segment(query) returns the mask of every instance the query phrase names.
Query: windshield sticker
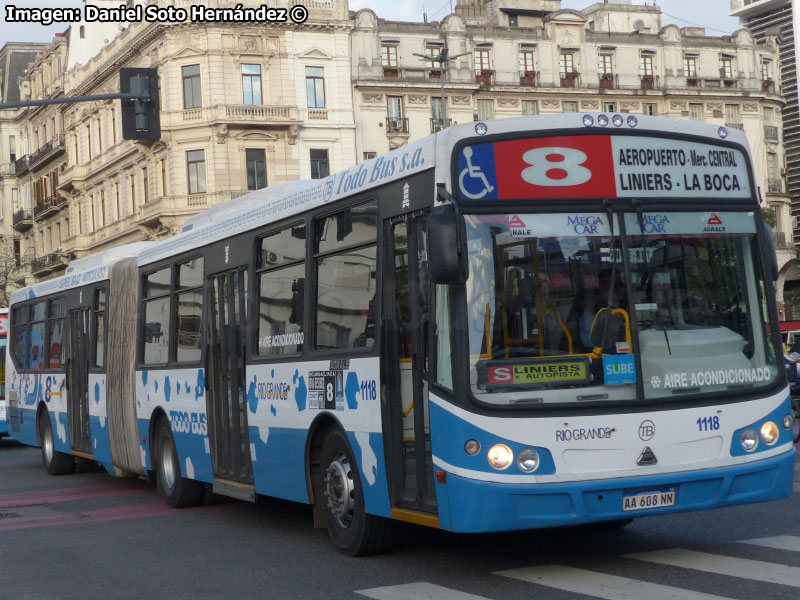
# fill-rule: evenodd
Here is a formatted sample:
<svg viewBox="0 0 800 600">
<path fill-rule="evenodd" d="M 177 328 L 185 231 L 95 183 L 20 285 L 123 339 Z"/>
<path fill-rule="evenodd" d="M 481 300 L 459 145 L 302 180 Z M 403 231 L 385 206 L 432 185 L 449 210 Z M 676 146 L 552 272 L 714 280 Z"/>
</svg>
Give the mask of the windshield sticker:
<svg viewBox="0 0 800 600">
<path fill-rule="evenodd" d="M 662 138 L 633 136 L 581 135 L 536 138 L 477 144 L 462 148 L 457 159 L 457 179 L 461 197 L 468 200 L 535 198 L 661 197 L 665 195 L 692 198 L 748 198 L 754 196 L 750 184 L 746 157 L 740 150 L 709 144 Z M 651 233 L 657 233 L 658 223 L 653 221 Z"/>
<path fill-rule="evenodd" d="M 666 372 L 663 378 L 654 375 L 650 379 L 650 386 L 654 388 L 674 389 L 693 388 L 701 386 L 746 384 L 771 380 L 773 370 L 769 367 L 759 367 L 755 368 L 724 369 L 689 372 Z"/>
<path fill-rule="evenodd" d="M 604 385 L 617 385 L 632 384 L 636 383 L 636 372 L 634 356 L 629 354 L 624 354 L 620 355 L 603 355 L 603 363 Z"/>
<path fill-rule="evenodd" d="M 641 216 L 643 229 L 641 228 L 638 215 L 629 213 L 625 214 L 625 223 L 628 233 L 632 235 L 674 235 L 689 234 L 693 235 L 708 234 L 750 234 L 755 233 L 755 222 L 753 213 L 739 212 L 707 212 L 697 213 L 688 212 L 684 213 L 645 213 Z"/>
<path fill-rule="evenodd" d="M 584 357 L 555 357 L 546 359 L 529 359 L 517 361 L 486 361 L 477 365 L 481 383 L 487 388 L 537 384 L 558 383 L 588 383 L 590 379 L 588 360 Z"/>
<path fill-rule="evenodd" d="M 510 236 L 514 239 L 585 236 L 590 237 L 609 237 L 611 232 L 607 215 L 600 213 L 565 213 L 561 214 L 549 214 L 527 215 L 511 214 L 508 218 L 508 225 Z"/>
</svg>

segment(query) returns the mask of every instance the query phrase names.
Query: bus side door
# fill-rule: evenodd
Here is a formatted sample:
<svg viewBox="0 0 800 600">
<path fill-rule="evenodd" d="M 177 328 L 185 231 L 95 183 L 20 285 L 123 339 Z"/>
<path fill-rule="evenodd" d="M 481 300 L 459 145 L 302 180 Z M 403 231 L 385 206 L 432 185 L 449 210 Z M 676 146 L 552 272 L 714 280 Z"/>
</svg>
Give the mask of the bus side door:
<svg viewBox="0 0 800 600">
<path fill-rule="evenodd" d="M 393 505 L 431 512 L 436 512 L 436 504 L 431 450 L 428 405 L 428 352 L 430 280 L 427 253 L 427 211 L 420 211 L 385 220 L 385 242 L 386 246 L 383 283 L 384 287 L 383 384 L 386 401 L 385 428 L 389 451 L 389 467 Z"/>
</svg>

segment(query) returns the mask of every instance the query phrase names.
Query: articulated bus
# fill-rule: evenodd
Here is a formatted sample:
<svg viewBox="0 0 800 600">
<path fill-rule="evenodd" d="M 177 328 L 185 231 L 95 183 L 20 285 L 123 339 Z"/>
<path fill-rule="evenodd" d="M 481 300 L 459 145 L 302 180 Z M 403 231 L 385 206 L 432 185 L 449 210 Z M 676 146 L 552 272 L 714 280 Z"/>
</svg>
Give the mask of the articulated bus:
<svg viewBox="0 0 800 600">
<path fill-rule="evenodd" d="M 623 526 L 633 518 L 784 498 L 791 494 L 794 459 L 788 377 L 783 365 L 773 284 L 777 271 L 769 234 L 763 225 L 749 151 L 743 132 L 709 124 L 634 115 L 569 114 L 515 118 L 458 125 L 329 177 L 263 189 L 188 219 L 179 234 L 167 240 L 123 247 L 73 262 L 66 275 L 12 293 L 12 344 L 7 363 L 10 434 L 23 443 L 40 447 L 49 473 L 70 473 L 76 459 L 97 461 L 111 473 L 154 478 L 170 506 L 197 505 L 208 491 L 252 501 L 265 495 L 313 505 L 314 525 L 326 526 L 337 548 L 354 556 L 383 549 L 397 520 L 459 532 L 489 532 L 600 522 Z"/>
</svg>

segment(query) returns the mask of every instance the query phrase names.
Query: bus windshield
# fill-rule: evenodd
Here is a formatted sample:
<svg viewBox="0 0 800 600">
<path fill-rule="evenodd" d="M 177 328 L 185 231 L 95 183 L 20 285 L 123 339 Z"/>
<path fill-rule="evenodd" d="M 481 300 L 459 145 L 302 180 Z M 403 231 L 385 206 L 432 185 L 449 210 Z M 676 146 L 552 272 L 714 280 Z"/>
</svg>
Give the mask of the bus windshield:
<svg viewBox="0 0 800 600">
<path fill-rule="evenodd" d="M 611 221 L 606 213 L 466 215 L 470 272 L 466 287 L 471 389 L 477 400 L 495 404 L 526 404 L 637 399 L 636 380 L 641 378 L 646 399 L 770 386 L 777 375 L 776 359 L 766 335 L 767 312 L 765 289 L 752 213 L 625 213 L 628 255 L 624 257 L 619 218 Z M 633 354 L 635 335 L 641 352 L 639 367 Z"/>
</svg>

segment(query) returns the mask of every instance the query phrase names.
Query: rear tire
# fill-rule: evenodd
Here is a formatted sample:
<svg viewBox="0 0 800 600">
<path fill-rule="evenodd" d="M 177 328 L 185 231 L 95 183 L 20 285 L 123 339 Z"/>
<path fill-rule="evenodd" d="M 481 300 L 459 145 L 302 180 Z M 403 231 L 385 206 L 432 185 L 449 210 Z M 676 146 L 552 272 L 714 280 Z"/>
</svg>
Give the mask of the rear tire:
<svg viewBox="0 0 800 600">
<path fill-rule="evenodd" d="M 39 426 L 42 460 L 48 474 L 54 476 L 56 476 L 73 473 L 75 466 L 74 456 L 55 451 L 54 438 L 48 410 L 43 410 L 40 415 Z"/>
<path fill-rule="evenodd" d="M 341 552 L 351 556 L 364 556 L 384 552 L 391 544 L 393 523 L 386 519 L 366 513 L 363 493 L 357 464 L 353 458 L 345 434 L 339 429 L 332 429 L 326 436 L 323 443 L 320 482 L 322 499 L 326 525 L 332 541 Z"/>
<path fill-rule="evenodd" d="M 176 508 L 195 506 L 201 503 L 205 489 L 203 484 L 194 480 L 184 478 L 181 474 L 180 464 L 168 421 L 164 419 L 160 419 L 156 427 L 155 441 L 157 450 L 155 457 L 158 489 L 170 506 Z"/>
</svg>

